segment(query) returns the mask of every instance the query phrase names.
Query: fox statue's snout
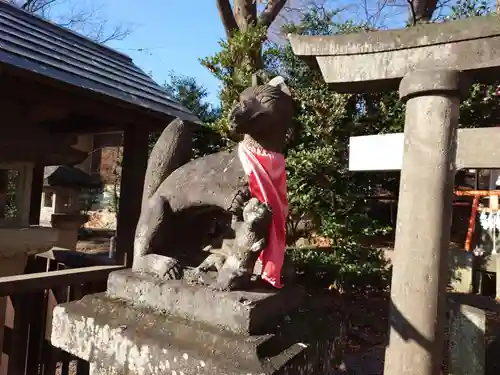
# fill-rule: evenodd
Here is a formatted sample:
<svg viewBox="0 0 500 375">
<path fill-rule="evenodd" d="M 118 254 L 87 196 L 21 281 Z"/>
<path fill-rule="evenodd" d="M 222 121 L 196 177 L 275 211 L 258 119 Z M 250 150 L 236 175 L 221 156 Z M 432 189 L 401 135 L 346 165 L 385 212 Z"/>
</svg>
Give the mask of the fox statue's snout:
<svg viewBox="0 0 500 375">
<path fill-rule="evenodd" d="M 263 108 L 262 104 L 254 96 L 249 98 L 245 98 L 234 104 L 229 114 L 229 127 L 230 131 L 234 133 L 239 135 L 247 133 L 250 129 L 252 124 L 257 117 L 261 114 L 265 112 L 265 108 Z"/>
</svg>

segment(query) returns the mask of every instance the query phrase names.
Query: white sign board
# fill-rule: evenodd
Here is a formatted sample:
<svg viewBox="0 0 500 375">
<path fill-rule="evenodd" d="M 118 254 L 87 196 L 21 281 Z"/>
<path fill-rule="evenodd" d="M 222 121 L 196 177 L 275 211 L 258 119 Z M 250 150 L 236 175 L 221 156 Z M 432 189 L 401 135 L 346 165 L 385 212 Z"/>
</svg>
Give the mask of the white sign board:
<svg viewBox="0 0 500 375">
<path fill-rule="evenodd" d="M 377 170 L 381 171 L 388 170 L 401 170 L 402 164 L 404 145 L 404 133 L 395 133 L 393 134 L 375 135 L 351 137 L 349 145 L 349 170 L 354 171 L 372 171 Z"/>
<path fill-rule="evenodd" d="M 351 137 L 349 145 L 349 170 L 354 171 L 392 171 L 401 170 L 402 166 L 404 146 L 404 133 L 388 134 Z M 463 168 L 468 168 L 491 169 L 500 168 L 500 127 L 493 127 L 491 128 L 459 129 L 457 136 L 457 153 L 456 164 L 458 169 Z"/>
</svg>

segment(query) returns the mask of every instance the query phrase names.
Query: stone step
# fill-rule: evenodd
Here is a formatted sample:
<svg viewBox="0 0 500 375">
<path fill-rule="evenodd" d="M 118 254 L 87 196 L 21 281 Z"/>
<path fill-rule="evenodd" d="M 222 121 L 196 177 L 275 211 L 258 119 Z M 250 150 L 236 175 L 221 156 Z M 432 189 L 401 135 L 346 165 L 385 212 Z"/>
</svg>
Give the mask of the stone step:
<svg viewBox="0 0 500 375">
<path fill-rule="evenodd" d="M 308 366 L 315 371 L 327 359 L 331 361 L 334 355 L 335 336 L 336 328 L 330 331 L 333 335 L 325 335 L 326 328 L 323 323 L 315 324 L 310 320 L 297 319 L 297 323 L 311 325 L 311 331 L 300 329 L 291 323 L 283 323 L 278 333 L 259 336 L 242 336 L 225 331 L 221 331 L 128 305 L 122 301 L 110 298 L 103 294 L 87 295 L 80 301 L 59 305 L 54 309 L 51 342 L 55 346 L 92 363 L 92 369 L 95 374 L 138 374 L 142 373 L 159 374 L 212 374 L 227 375 L 241 373 L 252 375 L 275 374 L 295 374 L 303 366 Z M 305 339 L 315 337 L 318 341 Z"/>
<path fill-rule="evenodd" d="M 164 280 L 151 274 L 135 273 L 129 269 L 112 272 L 108 279 L 107 295 L 112 298 L 121 299 L 134 306 L 149 308 L 170 315 L 244 335 L 265 333 L 267 328 L 272 327 L 277 320 L 284 315 L 293 312 L 301 306 L 305 296 L 305 292 L 303 288 L 296 286 L 286 287 L 279 291 L 269 290 L 236 291 L 224 292 L 215 291 L 205 286 L 191 285 L 181 280 Z"/>
</svg>

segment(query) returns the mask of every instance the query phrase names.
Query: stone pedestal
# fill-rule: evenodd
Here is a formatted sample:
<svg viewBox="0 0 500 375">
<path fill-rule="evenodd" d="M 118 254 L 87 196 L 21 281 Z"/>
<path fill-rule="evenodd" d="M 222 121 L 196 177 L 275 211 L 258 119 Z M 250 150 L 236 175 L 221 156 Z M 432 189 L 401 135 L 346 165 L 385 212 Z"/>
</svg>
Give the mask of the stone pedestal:
<svg viewBox="0 0 500 375">
<path fill-rule="evenodd" d="M 486 322 L 486 315 L 483 310 L 467 305 L 452 304 L 450 311 L 449 350 L 449 375 L 485 375 L 486 350 L 485 346 Z"/>
<path fill-rule="evenodd" d="M 79 214 L 61 213 L 56 213 L 51 216 L 51 221 L 52 227 L 58 230 L 58 235 L 56 245 L 62 248 L 65 248 L 71 250 L 75 250 L 78 238 L 78 231 L 81 226 L 89 219 L 88 215 Z"/>
<path fill-rule="evenodd" d="M 449 259 L 448 263 L 449 267 L 449 277 L 448 281 L 450 286 L 454 292 L 464 293 L 468 293 L 472 292 L 474 272 L 474 253 L 458 248 L 449 248 Z"/>
<path fill-rule="evenodd" d="M 335 363 L 339 322 L 315 312 L 300 309 L 305 295 L 302 289 L 290 286 L 278 292 L 270 291 L 251 291 L 217 292 L 202 286 L 187 285 L 182 281 L 164 281 L 155 276 L 135 274 L 129 270 L 114 272 L 109 276 L 107 293 L 86 296 L 80 301 L 59 305 L 54 309 L 51 341 L 53 345 L 90 362 L 92 374 L 216 374 L 220 375 L 249 374 L 329 374 Z"/>
</svg>

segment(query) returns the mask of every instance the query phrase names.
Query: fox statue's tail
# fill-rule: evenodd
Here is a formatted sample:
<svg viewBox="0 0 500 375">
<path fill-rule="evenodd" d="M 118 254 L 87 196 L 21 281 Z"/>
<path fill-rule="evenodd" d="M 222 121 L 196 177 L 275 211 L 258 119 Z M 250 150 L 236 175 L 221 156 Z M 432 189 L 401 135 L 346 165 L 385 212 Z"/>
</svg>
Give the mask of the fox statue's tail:
<svg viewBox="0 0 500 375">
<path fill-rule="evenodd" d="M 173 171 L 190 161 L 192 155 L 193 135 L 196 124 L 185 122 L 179 119 L 175 119 L 165 128 L 155 144 L 148 160 L 142 199 L 142 205 L 143 209 L 148 200 L 154 195 L 161 184 Z"/>
</svg>

